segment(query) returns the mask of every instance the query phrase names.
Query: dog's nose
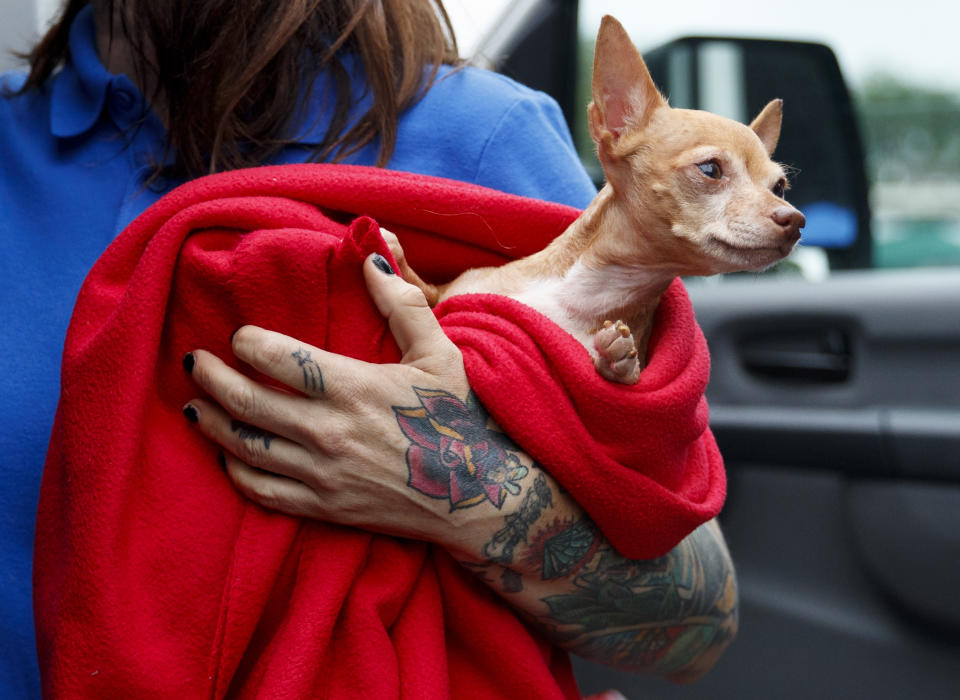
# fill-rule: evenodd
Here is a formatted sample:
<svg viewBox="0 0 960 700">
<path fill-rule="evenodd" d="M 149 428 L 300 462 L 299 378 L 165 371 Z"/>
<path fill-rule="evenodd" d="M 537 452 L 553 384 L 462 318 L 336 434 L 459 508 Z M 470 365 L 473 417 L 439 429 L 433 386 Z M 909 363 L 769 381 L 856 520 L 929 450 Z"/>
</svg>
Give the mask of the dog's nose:
<svg viewBox="0 0 960 700">
<path fill-rule="evenodd" d="M 781 206 L 774 210 L 771 216 L 775 223 L 782 227 L 787 233 L 795 235 L 799 238 L 799 231 L 805 224 L 805 217 L 800 211 L 788 206 Z"/>
</svg>

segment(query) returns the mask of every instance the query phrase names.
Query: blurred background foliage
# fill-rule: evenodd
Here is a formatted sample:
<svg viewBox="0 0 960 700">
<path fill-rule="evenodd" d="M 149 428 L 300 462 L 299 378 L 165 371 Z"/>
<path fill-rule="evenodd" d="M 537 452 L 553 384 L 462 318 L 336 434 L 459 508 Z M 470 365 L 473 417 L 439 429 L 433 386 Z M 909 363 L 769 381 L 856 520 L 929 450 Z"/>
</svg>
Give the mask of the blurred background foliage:
<svg viewBox="0 0 960 700">
<path fill-rule="evenodd" d="M 868 166 L 872 181 L 911 181 L 931 179 L 941 176 L 960 179 L 960 95 L 909 84 L 889 75 L 874 75 L 853 91 L 857 105 L 868 155 Z"/>
</svg>

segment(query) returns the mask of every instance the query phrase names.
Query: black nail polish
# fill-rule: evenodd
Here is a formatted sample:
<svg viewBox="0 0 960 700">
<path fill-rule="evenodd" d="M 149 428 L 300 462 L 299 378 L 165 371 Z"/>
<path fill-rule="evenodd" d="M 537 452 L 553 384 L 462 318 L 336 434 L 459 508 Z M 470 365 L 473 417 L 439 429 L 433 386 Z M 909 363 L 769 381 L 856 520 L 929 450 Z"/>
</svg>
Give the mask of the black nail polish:
<svg viewBox="0 0 960 700">
<path fill-rule="evenodd" d="M 373 263 L 379 270 L 385 274 L 390 275 L 396 274 L 394 270 L 386 258 L 379 254 L 375 254 L 373 257 Z"/>
<path fill-rule="evenodd" d="M 226 462 L 224 452 L 220 451 L 217 456 L 217 462 L 221 469 L 226 469 Z"/>
<path fill-rule="evenodd" d="M 193 405 L 187 404 L 183 409 L 183 413 L 189 422 L 195 424 L 197 423 L 199 418 L 197 410 Z"/>
<path fill-rule="evenodd" d="M 185 371 L 189 374 L 191 374 L 195 364 L 195 358 L 192 352 L 189 352 L 184 355 L 182 362 L 182 365 Z"/>
</svg>

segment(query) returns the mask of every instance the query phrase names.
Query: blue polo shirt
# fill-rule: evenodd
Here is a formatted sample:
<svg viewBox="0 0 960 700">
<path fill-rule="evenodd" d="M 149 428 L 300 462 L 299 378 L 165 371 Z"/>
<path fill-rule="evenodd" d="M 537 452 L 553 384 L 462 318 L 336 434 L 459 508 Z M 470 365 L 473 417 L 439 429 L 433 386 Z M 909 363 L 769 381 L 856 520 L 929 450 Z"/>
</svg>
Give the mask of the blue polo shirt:
<svg viewBox="0 0 960 700">
<path fill-rule="evenodd" d="M 34 521 L 41 473 L 59 392 L 59 366 L 64 336 L 76 294 L 93 262 L 128 223 L 178 183 L 161 178 L 145 185 L 166 141 L 163 126 L 152 112 L 134 129 L 144 110 L 144 99 L 129 78 L 107 72 L 96 54 L 92 13 L 88 6 L 76 19 L 70 35 L 70 61 L 43 89 L 0 99 L 0 463 L 0 698 L 39 698 L 30 586 Z M 546 95 L 529 90 L 501 76 L 470 68 L 454 71 L 444 68 L 436 85 L 401 117 L 396 148 L 388 167 L 471 182 L 515 193 L 584 207 L 596 193 L 574 151 L 568 129 L 556 104 Z M 320 109 L 329 83 L 321 76 L 310 108 L 295 130 L 303 145 L 286 148 L 272 163 L 302 162 L 324 133 L 330 117 Z M 350 156 L 349 163 L 372 165 L 376 157 L 376 143 Z M 15 90 L 23 84 L 24 74 L 10 73 L 0 76 L 0 87 Z M 352 63 L 347 64 L 361 86 L 363 81 Z M 366 109 L 362 98 L 355 112 Z"/>
</svg>

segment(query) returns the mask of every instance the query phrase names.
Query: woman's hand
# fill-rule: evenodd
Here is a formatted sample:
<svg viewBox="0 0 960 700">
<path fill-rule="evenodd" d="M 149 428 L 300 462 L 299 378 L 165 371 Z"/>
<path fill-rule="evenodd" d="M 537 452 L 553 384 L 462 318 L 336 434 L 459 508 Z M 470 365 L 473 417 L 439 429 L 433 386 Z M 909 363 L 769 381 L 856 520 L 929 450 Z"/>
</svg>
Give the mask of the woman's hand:
<svg viewBox="0 0 960 700">
<path fill-rule="evenodd" d="M 272 389 L 256 383 L 201 349 L 185 357 L 185 367 L 214 400 L 193 399 L 185 408 L 185 415 L 224 449 L 226 472 L 241 492 L 260 505 L 282 512 L 440 544 L 560 646 L 591 659 L 623 669 L 652 672 L 680 681 L 694 679 L 709 669 L 736 633 L 737 581 L 717 523 L 704 524 L 665 556 L 653 561 L 629 561 L 618 554 L 568 492 L 497 429 L 470 391 L 460 352 L 443 333 L 419 289 L 395 276 L 383 259 L 373 255 L 364 262 L 364 275 L 375 303 L 386 318 L 404 356 L 398 365 L 370 364 L 320 350 L 289 337 L 250 326 L 239 329 L 232 341 L 235 356 L 294 392 Z"/>
<path fill-rule="evenodd" d="M 401 364 L 376 365 L 329 353 L 280 334 L 250 326 L 241 327 L 231 340 L 237 358 L 294 391 L 275 390 L 253 381 L 208 352 L 196 350 L 184 360 L 194 380 L 213 400 L 193 399 L 184 411 L 204 434 L 222 446 L 226 471 L 239 490 L 254 502 L 282 512 L 344 524 L 395 535 L 437 541 L 450 531 L 450 507 L 409 488 L 405 455 L 410 444 L 398 422 L 396 407 L 416 407 L 419 403 L 416 388 L 443 392 L 462 398 L 470 392 L 460 352 L 444 334 L 419 289 L 395 276 L 385 258 L 373 255 L 365 261 L 363 271 L 374 302 L 386 319 L 403 355 Z"/>
</svg>

